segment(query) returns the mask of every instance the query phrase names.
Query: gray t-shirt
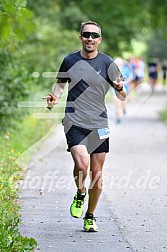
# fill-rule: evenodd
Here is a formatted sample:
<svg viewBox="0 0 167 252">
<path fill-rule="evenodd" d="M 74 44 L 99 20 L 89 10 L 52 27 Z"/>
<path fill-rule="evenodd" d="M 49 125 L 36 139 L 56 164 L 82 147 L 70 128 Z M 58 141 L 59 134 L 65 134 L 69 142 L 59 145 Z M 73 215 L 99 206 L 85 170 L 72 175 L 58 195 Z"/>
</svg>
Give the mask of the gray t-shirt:
<svg viewBox="0 0 167 252">
<path fill-rule="evenodd" d="M 111 86 L 113 86 L 112 82 L 118 75 L 120 71 L 114 62 L 112 58 L 100 52 L 99 51 L 95 58 L 89 59 L 83 58 L 80 53 L 80 50 L 65 57 L 60 67 L 59 72 L 57 76 L 58 79 L 62 79 L 64 81 L 68 81 L 68 94 L 66 104 L 65 113 L 65 117 L 63 120 L 64 124 L 74 125 L 82 127 L 87 129 L 104 128 L 108 127 L 108 123 L 107 110 L 105 104 L 105 96 Z"/>
</svg>

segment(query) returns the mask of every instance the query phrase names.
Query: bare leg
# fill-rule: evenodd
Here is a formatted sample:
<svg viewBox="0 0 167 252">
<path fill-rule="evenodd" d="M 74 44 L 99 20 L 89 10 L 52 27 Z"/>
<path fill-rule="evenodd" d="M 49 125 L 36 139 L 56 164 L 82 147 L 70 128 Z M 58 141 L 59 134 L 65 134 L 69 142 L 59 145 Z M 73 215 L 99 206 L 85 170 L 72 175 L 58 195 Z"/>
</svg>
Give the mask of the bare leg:
<svg viewBox="0 0 167 252">
<path fill-rule="evenodd" d="M 74 162 L 74 170 L 73 174 L 75 179 L 75 182 L 79 192 L 84 193 L 85 191 L 85 187 L 84 183 L 87 175 L 87 171 L 89 164 L 89 155 L 85 146 L 83 145 L 76 145 L 78 146 L 74 146 L 70 149 Z"/>
<path fill-rule="evenodd" d="M 93 214 L 97 205 L 102 189 L 102 168 L 105 160 L 106 154 L 107 153 L 95 153 L 90 155 L 90 170 L 91 180 L 89 190 L 89 197 L 87 213 L 89 213 Z"/>
</svg>

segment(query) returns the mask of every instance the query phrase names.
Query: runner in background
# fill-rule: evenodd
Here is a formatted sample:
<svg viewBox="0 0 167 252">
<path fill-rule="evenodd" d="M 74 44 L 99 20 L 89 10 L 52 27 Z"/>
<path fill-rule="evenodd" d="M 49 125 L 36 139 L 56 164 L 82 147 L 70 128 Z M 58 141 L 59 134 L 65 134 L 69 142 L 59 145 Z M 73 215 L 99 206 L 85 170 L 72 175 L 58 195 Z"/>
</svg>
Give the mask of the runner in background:
<svg viewBox="0 0 167 252">
<path fill-rule="evenodd" d="M 155 90 L 155 88 L 157 84 L 158 78 L 158 74 L 159 68 L 158 59 L 153 59 L 149 62 L 148 67 L 148 69 L 149 83 L 151 87 L 153 93 Z"/>
<path fill-rule="evenodd" d="M 139 85 L 140 85 L 143 80 L 145 72 L 145 64 L 142 58 L 140 57 L 134 56 L 134 55 L 130 57 L 130 61 L 129 61 L 133 71 L 133 80 L 131 82 L 131 96 L 132 98 L 132 93 L 137 95 Z"/>
<path fill-rule="evenodd" d="M 163 85 L 166 85 L 167 71 L 167 59 L 163 59 L 165 60 L 163 61 L 161 66 L 162 74 L 163 81 Z"/>
</svg>

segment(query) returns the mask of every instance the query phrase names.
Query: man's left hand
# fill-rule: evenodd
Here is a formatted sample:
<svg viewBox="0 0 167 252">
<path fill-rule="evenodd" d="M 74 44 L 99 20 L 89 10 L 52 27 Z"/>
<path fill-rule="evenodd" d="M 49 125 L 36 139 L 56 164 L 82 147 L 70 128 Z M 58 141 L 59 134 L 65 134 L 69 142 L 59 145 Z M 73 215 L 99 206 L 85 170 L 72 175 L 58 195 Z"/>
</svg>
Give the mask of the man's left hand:
<svg viewBox="0 0 167 252">
<path fill-rule="evenodd" d="M 113 85 L 116 90 L 118 90 L 122 88 L 123 86 L 124 80 L 127 78 L 123 76 L 121 78 L 121 74 L 119 74 L 117 78 L 116 78 L 114 82 L 113 80 Z"/>
</svg>

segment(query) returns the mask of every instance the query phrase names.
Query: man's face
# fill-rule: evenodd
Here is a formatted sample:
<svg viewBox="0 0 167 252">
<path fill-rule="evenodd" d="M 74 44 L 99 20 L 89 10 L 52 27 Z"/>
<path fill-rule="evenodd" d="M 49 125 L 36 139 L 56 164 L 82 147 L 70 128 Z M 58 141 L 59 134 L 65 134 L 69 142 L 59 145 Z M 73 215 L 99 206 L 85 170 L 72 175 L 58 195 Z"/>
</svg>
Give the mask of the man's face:
<svg viewBox="0 0 167 252">
<path fill-rule="evenodd" d="M 93 32 L 97 34 L 99 34 L 100 33 L 99 28 L 95 25 L 91 25 L 87 24 L 89 25 L 85 25 L 82 32 L 83 35 L 80 35 L 80 39 L 82 43 L 83 49 L 87 52 L 94 52 L 98 47 L 98 46 L 100 43 L 102 39 L 101 36 L 97 38 L 93 38 L 92 39 L 93 35 L 90 35 L 88 38 L 84 37 L 84 32 Z"/>
</svg>

